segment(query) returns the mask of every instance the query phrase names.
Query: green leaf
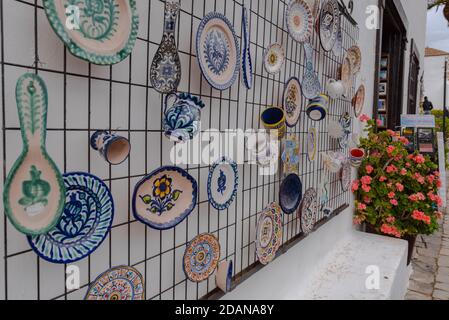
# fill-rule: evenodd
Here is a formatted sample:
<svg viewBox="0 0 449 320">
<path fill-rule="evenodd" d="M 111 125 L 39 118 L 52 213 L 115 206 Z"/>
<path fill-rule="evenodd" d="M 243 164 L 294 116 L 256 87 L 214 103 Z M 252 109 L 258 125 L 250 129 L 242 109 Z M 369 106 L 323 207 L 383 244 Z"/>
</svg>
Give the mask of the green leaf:
<svg viewBox="0 0 449 320">
<path fill-rule="evenodd" d="M 175 201 L 177 201 L 182 193 L 182 191 L 178 190 L 174 190 L 176 191 L 173 191 L 172 195 L 172 199 Z"/>
<path fill-rule="evenodd" d="M 142 201 L 146 204 L 148 205 L 150 204 L 152 199 L 150 195 L 144 195 L 146 196 L 141 196 Z"/>
<path fill-rule="evenodd" d="M 21 198 L 18 203 L 23 206 L 28 206 L 32 204 L 32 200 L 30 198 L 24 197 L 25 198 Z"/>
<path fill-rule="evenodd" d="M 167 206 L 167 211 L 171 211 L 169 210 L 173 209 L 174 205 L 172 203 L 168 203 Z"/>
</svg>

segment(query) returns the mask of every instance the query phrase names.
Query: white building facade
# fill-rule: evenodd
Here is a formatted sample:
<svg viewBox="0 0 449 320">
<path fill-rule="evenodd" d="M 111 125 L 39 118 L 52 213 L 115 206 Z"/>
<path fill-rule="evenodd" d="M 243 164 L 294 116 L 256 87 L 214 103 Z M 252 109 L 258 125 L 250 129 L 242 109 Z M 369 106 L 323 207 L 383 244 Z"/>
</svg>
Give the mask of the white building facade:
<svg viewBox="0 0 449 320">
<path fill-rule="evenodd" d="M 427 48 L 426 51 L 425 63 L 424 84 L 424 95 L 428 97 L 433 104 L 436 110 L 443 110 L 444 106 L 444 87 L 449 85 L 448 80 L 444 81 L 444 76 L 445 62 L 449 57 L 449 53 L 431 48 Z M 446 98 L 446 107 L 448 106 L 449 100 L 449 95 Z"/>
</svg>

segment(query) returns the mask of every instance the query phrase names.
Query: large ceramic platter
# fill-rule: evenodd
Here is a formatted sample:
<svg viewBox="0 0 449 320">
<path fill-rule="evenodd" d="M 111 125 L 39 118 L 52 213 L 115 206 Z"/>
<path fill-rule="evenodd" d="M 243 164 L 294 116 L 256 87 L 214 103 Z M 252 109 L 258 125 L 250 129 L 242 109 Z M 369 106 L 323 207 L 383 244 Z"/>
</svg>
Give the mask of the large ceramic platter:
<svg viewBox="0 0 449 320">
<path fill-rule="evenodd" d="M 358 73 L 360 71 L 361 67 L 362 60 L 362 56 L 360 48 L 357 46 L 353 46 L 349 48 L 347 52 L 347 55 L 351 63 L 351 72 L 354 74 Z"/>
<path fill-rule="evenodd" d="M 194 282 L 200 282 L 209 278 L 213 273 L 217 267 L 220 257 L 220 245 L 218 240 L 213 234 L 200 234 L 191 241 L 188 244 L 184 254 L 183 261 L 184 272 L 189 279 Z"/>
<path fill-rule="evenodd" d="M 341 182 L 342 190 L 346 193 L 349 189 L 351 182 L 351 165 L 349 161 L 345 161 L 342 166 L 341 173 Z"/>
<path fill-rule="evenodd" d="M 132 201 L 133 213 L 136 219 L 153 228 L 159 230 L 171 229 L 180 223 L 192 212 L 196 205 L 197 201 L 197 183 L 195 179 L 184 170 L 180 168 L 167 166 L 159 168 L 141 180 L 135 187 Z"/>
<path fill-rule="evenodd" d="M 289 175 L 285 178 L 281 184 L 279 194 L 279 199 L 280 205 L 284 213 L 288 214 L 292 214 L 296 211 L 300 204 L 302 197 L 302 184 L 301 180 L 298 175 L 293 173 Z"/>
<path fill-rule="evenodd" d="M 280 44 L 276 43 L 272 43 L 265 51 L 264 56 L 264 65 L 266 72 L 273 75 L 280 72 L 283 65 L 284 65 L 285 59 L 285 53 L 283 48 Z"/>
<path fill-rule="evenodd" d="M 46 260 L 55 263 L 71 263 L 79 260 L 87 256 L 100 246 L 103 241 L 106 237 L 111 227 L 114 213 L 114 206 L 112 196 L 108 188 L 104 182 L 95 176 L 85 173 L 76 172 L 63 175 L 66 191 L 66 201 L 63 214 L 57 225 L 46 234 L 32 237 L 28 237 L 29 242 L 34 251 L 41 257 Z"/>
<path fill-rule="evenodd" d="M 265 265 L 271 262 L 274 258 L 281 244 L 282 238 L 282 234 L 281 209 L 278 204 L 272 203 L 266 207 L 259 217 L 256 232 L 256 254 L 260 262 Z"/>
<path fill-rule="evenodd" d="M 98 276 L 96 280 L 91 284 L 85 296 L 85 300 L 119 300 L 123 301 L 140 300 L 145 300 L 145 290 L 143 277 L 137 269 L 127 266 L 118 266 L 110 269 Z"/>
<path fill-rule="evenodd" d="M 311 9 L 308 4 L 305 0 L 291 0 L 287 7 L 286 6 L 285 16 L 287 28 L 290 35 L 295 41 L 299 42 L 303 42 L 308 41 L 312 33 L 313 27 L 313 17 Z"/>
<path fill-rule="evenodd" d="M 305 193 L 301 205 L 300 209 L 298 211 L 299 217 L 301 224 L 301 228 L 304 234 L 309 234 L 313 229 L 317 219 L 318 208 L 318 204 L 317 191 L 313 188 L 309 188 Z"/>
<path fill-rule="evenodd" d="M 238 190 L 238 173 L 237 164 L 232 160 L 224 157 L 212 165 L 208 177 L 208 184 L 207 188 L 209 201 L 214 208 L 218 210 L 224 210 L 228 208 L 234 200 Z"/>
<path fill-rule="evenodd" d="M 253 77 L 252 70 L 252 59 L 250 49 L 250 32 L 249 27 L 248 12 L 246 7 L 243 7 L 242 19 L 243 33 L 243 41 L 242 62 L 242 66 L 243 82 L 245 86 L 248 90 L 252 88 Z"/>
<path fill-rule="evenodd" d="M 318 135 L 316 128 L 310 128 L 308 132 L 307 139 L 307 154 L 308 158 L 311 162 L 315 161 L 318 145 L 317 147 L 318 142 L 318 138 L 317 133 Z"/>
<path fill-rule="evenodd" d="M 301 90 L 301 86 L 298 78 L 292 76 L 288 81 L 285 87 L 283 95 L 283 105 L 286 116 L 286 122 L 289 127 L 294 127 L 298 122 L 300 117 L 301 111 L 301 105 L 302 99 Z"/>
<path fill-rule="evenodd" d="M 365 87 L 362 83 L 356 93 L 356 94 L 353 99 L 353 104 L 355 117 L 357 118 L 362 114 L 364 105 L 366 92 Z"/>
<path fill-rule="evenodd" d="M 137 38 L 139 23 L 135 0 L 43 0 L 43 4 L 46 14 L 51 26 L 72 54 L 80 58 L 95 64 L 104 65 L 108 65 L 117 63 L 123 60 L 131 53 Z M 79 21 L 76 20 L 79 13 Z"/>
<path fill-rule="evenodd" d="M 234 28 L 230 21 L 222 14 L 215 12 L 211 12 L 204 17 L 199 26 L 197 34 L 196 43 L 197 58 L 203 75 L 210 85 L 216 89 L 221 90 L 225 90 L 231 87 L 237 78 L 240 68 L 240 51 L 239 46 Z"/>
<path fill-rule="evenodd" d="M 325 51 L 331 51 L 335 44 L 337 40 L 340 23 L 340 12 L 337 0 L 325 0 L 322 3 L 320 17 L 320 29 L 319 27 L 321 45 Z"/>
</svg>

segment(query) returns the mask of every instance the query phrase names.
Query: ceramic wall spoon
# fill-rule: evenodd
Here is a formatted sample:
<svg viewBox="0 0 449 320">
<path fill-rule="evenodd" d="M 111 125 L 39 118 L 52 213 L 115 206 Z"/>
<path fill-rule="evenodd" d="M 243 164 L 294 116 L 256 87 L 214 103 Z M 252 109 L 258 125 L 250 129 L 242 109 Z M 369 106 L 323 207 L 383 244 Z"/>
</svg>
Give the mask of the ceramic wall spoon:
<svg viewBox="0 0 449 320">
<path fill-rule="evenodd" d="M 306 65 L 304 74 L 302 82 L 302 92 L 305 98 L 312 99 L 318 96 L 321 92 L 321 85 L 317 74 L 314 70 L 313 63 L 313 49 L 310 43 L 306 42 L 305 41 L 304 45 L 306 60 Z"/>
<path fill-rule="evenodd" d="M 164 23 L 164 28 L 162 40 L 153 60 L 150 71 L 150 81 L 155 90 L 161 93 L 168 93 L 175 92 L 181 80 L 181 66 L 178 51 L 175 40 L 175 28 L 180 6 L 178 2 L 169 1 L 167 0 L 165 4 Z"/>
<path fill-rule="evenodd" d="M 22 153 L 13 166 L 6 181 L 3 194 L 5 211 L 12 224 L 21 232 L 30 235 L 44 234 L 57 224 L 63 211 L 65 200 L 65 190 L 62 176 L 57 167 L 46 151 L 46 129 L 48 96 L 45 84 L 38 75 L 30 74 L 25 74 L 18 81 L 16 88 L 16 98 L 23 143 Z"/>
</svg>

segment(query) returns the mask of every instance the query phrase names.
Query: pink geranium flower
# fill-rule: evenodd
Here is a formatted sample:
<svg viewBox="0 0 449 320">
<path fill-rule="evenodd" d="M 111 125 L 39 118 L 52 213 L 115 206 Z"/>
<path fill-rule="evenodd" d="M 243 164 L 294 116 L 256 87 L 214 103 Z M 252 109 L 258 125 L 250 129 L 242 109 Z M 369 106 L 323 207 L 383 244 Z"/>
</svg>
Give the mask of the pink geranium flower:
<svg viewBox="0 0 449 320">
<path fill-rule="evenodd" d="M 407 175 L 408 171 L 407 170 L 403 168 L 402 170 L 401 168 L 400 174 L 403 176 Z"/>
<path fill-rule="evenodd" d="M 399 192 L 402 192 L 404 190 L 404 186 L 400 183 L 396 183 L 396 187 Z"/>
<path fill-rule="evenodd" d="M 387 153 L 391 155 L 395 150 L 396 149 L 395 147 L 390 145 L 390 147 L 389 145 L 386 149 Z"/>
<path fill-rule="evenodd" d="M 362 186 L 362 190 L 366 193 L 369 193 L 371 191 L 371 187 L 368 185 L 363 184 Z"/>
<path fill-rule="evenodd" d="M 424 156 L 420 155 L 417 155 L 414 159 L 414 161 L 418 164 L 423 164 L 425 163 L 425 159 Z"/>
<path fill-rule="evenodd" d="M 364 115 L 361 115 L 359 119 L 360 119 L 361 122 L 366 122 L 370 120 L 370 116 L 369 118 L 366 114 L 362 114 Z"/>
<path fill-rule="evenodd" d="M 390 203 L 394 206 L 398 206 L 398 201 L 396 199 L 392 199 L 391 201 L 390 199 Z"/>
<path fill-rule="evenodd" d="M 379 179 L 380 182 L 384 182 L 384 181 L 388 180 L 385 176 L 381 176 Z"/>
<path fill-rule="evenodd" d="M 359 184 L 360 184 L 359 180 L 355 180 L 352 182 L 352 186 L 351 188 L 353 193 L 354 193 L 359 190 Z"/>
<path fill-rule="evenodd" d="M 390 216 L 386 219 L 387 221 L 387 222 L 391 224 L 395 223 L 396 219 L 394 218 L 396 217 Z"/>
<path fill-rule="evenodd" d="M 394 192 L 390 192 L 388 195 L 388 196 L 390 199 L 394 199 L 396 195 Z"/>
<path fill-rule="evenodd" d="M 369 176 L 363 176 L 361 179 L 362 184 L 369 185 L 372 183 L 372 178 Z"/>
<path fill-rule="evenodd" d="M 364 204 L 363 203 L 359 203 L 358 206 L 358 210 L 363 211 L 367 209 L 367 206 Z"/>
<path fill-rule="evenodd" d="M 393 226 L 387 224 L 383 224 L 381 228 L 381 232 L 387 235 L 390 235 L 399 238 L 401 238 L 401 234 L 397 228 Z"/>
<path fill-rule="evenodd" d="M 367 165 L 365 169 L 366 169 L 367 174 L 371 174 L 374 170 L 374 169 L 371 165 Z"/>
</svg>

